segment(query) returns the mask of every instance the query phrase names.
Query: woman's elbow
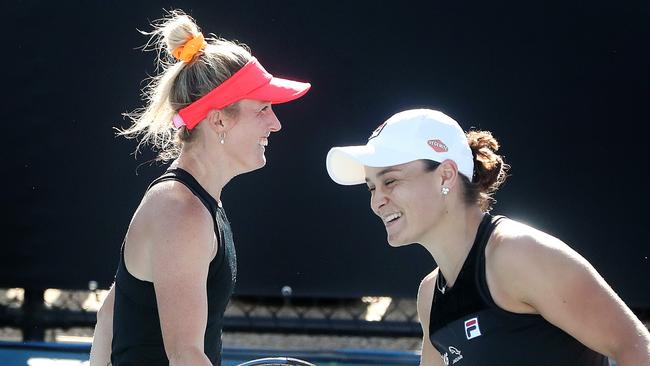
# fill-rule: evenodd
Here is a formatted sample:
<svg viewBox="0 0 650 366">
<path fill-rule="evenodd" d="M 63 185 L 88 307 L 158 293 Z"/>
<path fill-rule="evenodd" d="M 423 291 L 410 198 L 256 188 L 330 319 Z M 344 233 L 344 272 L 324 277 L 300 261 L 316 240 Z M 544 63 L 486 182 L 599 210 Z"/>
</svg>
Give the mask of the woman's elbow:
<svg viewBox="0 0 650 366">
<path fill-rule="evenodd" d="M 614 359 L 616 363 L 623 366 L 628 365 L 650 365 L 650 336 L 646 330 L 640 334 L 630 337 L 625 342 L 621 342 L 618 346 L 614 348 L 610 357 Z"/>
<path fill-rule="evenodd" d="M 202 348 L 194 345 L 170 345 L 168 348 L 166 345 L 167 352 L 167 356 L 170 362 L 170 366 L 179 365 L 191 365 L 198 364 L 197 361 L 205 357 L 204 352 Z"/>
</svg>

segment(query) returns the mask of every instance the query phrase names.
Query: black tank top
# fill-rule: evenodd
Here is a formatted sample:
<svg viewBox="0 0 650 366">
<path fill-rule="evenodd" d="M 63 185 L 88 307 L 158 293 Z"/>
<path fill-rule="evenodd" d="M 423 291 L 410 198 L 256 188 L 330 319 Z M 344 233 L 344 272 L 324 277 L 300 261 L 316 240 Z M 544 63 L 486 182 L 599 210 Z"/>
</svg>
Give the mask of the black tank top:
<svg viewBox="0 0 650 366">
<path fill-rule="evenodd" d="M 452 288 L 444 288 L 444 276 L 439 271 L 431 309 L 429 333 L 431 341 L 442 357 L 445 365 L 460 366 L 466 365 L 479 366 L 487 365 L 528 366 L 605 366 L 609 364 L 606 357 L 588 348 L 574 338 L 536 314 L 520 314 L 509 312 L 499 307 L 492 298 L 487 285 L 485 273 L 485 248 L 493 230 L 504 217 L 485 214 L 477 232 L 474 244 Z"/>
<path fill-rule="evenodd" d="M 125 265 L 123 244 L 115 281 L 115 297 L 113 321 L 113 332 L 111 361 L 113 366 L 169 365 L 164 348 L 154 287 L 151 282 L 139 280 L 130 274 Z M 224 211 L 213 197 L 187 172 L 179 168 L 169 169 L 164 175 L 152 182 L 148 189 L 158 183 L 170 180 L 179 181 L 189 188 L 202 202 L 212 215 L 214 222 L 214 229 L 218 239 L 218 248 L 216 256 L 210 263 L 206 286 L 208 305 L 208 315 L 204 340 L 204 351 L 214 366 L 221 364 L 221 334 L 223 323 L 223 315 L 233 290 L 236 277 L 236 254 L 229 222 Z"/>
</svg>

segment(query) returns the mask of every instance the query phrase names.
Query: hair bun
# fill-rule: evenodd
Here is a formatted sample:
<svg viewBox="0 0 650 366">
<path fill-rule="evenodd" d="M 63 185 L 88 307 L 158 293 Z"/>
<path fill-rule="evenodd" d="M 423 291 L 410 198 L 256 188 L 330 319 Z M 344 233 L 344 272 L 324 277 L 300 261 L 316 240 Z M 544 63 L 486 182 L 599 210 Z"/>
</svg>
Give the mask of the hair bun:
<svg viewBox="0 0 650 366">
<path fill-rule="evenodd" d="M 482 201 L 488 205 L 494 201 L 491 196 L 504 182 L 507 176 L 509 165 L 504 162 L 503 156 L 496 154 L 500 147 L 497 140 L 495 139 L 490 131 L 470 131 L 466 133 L 468 142 L 474 157 L 474 172 L 473 183 L 477 185 L 482 197 Z"/>
<path fill-rule="evenodd" d="M 156 24 L 154 24 L 156 31 L 159 35 L 158 41 L 162 44 L 158 45 L 159 49 L 165 48 L 169 55 L 174 56 L 175 50 L 182 48 L 187 44 L 198 37 L 203 37 L 194 19 L 180 10 L 173 10 L 168 12 L 169 16 L 162 19 Z"/>
<path fill-rule="evenodd" d="M 184 44 L 173 49 L 172 54 L 175 58 L 182 61 L 186 63 L 190 62 L 198 52 L 204 49 L 206 45 L 205 39 L 201 33 L 198 33 L 197 35 L 190 38 Z"/>
</svg>

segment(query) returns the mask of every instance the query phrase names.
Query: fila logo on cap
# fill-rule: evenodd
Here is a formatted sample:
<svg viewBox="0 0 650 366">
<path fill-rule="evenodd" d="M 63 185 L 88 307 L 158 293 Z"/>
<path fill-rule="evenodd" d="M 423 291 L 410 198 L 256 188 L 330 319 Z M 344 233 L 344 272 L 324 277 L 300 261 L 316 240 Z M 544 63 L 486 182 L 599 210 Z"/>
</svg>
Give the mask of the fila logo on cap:
<svg viewBox="0 0 650 366">
<path fill-rule="evenodd" d="M 370 140 L 378 136 L 382 131 L 387 124 L 387 120 L 386 122 L 384 122 L 376 128 L 368 139 L 369 140 Z"/>
<path fill-rule="evenodd" d="M 433 139 L 435 140 L 430 140 L 427 142 L 430 147 L 437 152 L 441 153 L 444 152 L 448 152 L 448 148 L 442 141 L 438 139 Z"/>
<path fill-rule="evenodd" d="M 465 331 L 466 337 L 468 340 L 481 336 L 481 332 L 479 326 L 478 318 L 472 318 L 472 319 L 465 321 Z"/>
</svg>

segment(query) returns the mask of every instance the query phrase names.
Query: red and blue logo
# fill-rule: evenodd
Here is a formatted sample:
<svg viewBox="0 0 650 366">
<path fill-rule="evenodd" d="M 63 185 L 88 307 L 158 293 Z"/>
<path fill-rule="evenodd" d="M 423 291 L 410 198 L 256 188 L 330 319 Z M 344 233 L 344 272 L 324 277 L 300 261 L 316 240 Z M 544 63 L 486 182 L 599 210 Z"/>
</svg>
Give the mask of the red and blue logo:
<svg viewBox="0 0 650 366">
<path fill-rule="evenodd" d="M 465 322 L 465 331 L 466 337 L 468 340 L 481 336 L 481 333 L 479 325 L 478 318 L 473 318 L 466 321 Z"/>
</svg>

